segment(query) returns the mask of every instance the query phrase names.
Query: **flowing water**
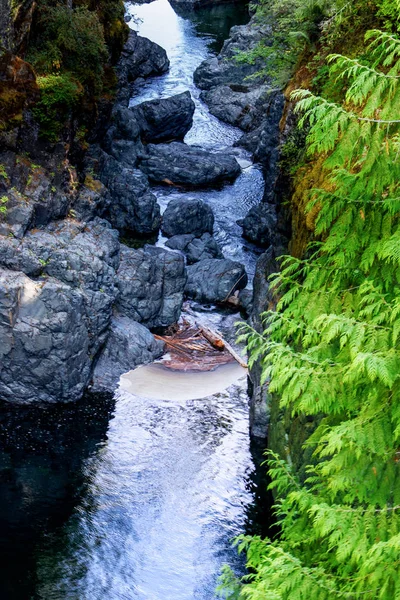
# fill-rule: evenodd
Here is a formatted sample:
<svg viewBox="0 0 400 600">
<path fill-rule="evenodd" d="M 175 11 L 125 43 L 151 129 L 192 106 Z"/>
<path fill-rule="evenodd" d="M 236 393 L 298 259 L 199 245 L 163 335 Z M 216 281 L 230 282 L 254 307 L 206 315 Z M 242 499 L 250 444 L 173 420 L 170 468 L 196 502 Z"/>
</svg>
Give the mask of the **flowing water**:
<svg viewBox="0 0 400 600">
<path fill-rule="evenodd" d="M 212 600 L 220 568 L 226 562 L 241 573 L 244 564 L 230 544 L 233 537 L 246 530 L 254 499 L 252 479 L 253 466 L 249 445 L 246 376 L 244 370 L 227 367 L 206 380 L 188 373 L 176 393 L 138 395 L 139 386 L 125 377 L 113 398 L 88 397 L 74 406 L 35 408 L 0 406 L 0 600 Z M 185 141 L 215 150 L 233 146 L 241 132 L 212 118 L 193 83 L 193 70 L 226 36 L 226 22 L 240 22 L 244 13 L 227 6 L 197 14 L 194 21 L 177 16 L 166 0 L 157 0 L 150 4 L 128 7 L 140 20 L 135 26 L 143 34 L 165 47 L 171 61 L 171 72 L 137 87 L 132 105 L 154 97 L 165 97 L 189 89 L 196 103 L 194 124 Z M 216 215 L 216 235 L 227 257 L 244 261 L 251 276 L 256 259 L 252 248 L 243 242 L 237 222 L 262 195 L 262 178 L 258 168 L 248 163 L 236 183 L 218 191 L 192 192 L 211 204 Z M 198 319 L 232 339 L 238 316 L 212 307 L 197 307 Z M 158 188 L 156 192 L 162 208 L 179 192 Z M 237 151 L 240 159 L 248 161 L 247 154 Z"/>
</svg>

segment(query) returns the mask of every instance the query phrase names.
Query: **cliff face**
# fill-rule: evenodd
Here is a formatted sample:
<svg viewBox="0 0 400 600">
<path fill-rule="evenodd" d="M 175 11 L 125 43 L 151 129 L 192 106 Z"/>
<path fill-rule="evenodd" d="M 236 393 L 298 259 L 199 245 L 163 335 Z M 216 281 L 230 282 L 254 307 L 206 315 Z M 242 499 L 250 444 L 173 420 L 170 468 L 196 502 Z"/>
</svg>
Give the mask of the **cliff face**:
<svg viewBox="0 0 400 600">
<path fill-rule="evenodd" d="M 33 16 L 36 5 L 35 0 L 26 0 L 22 1 L 14 0 L 0 0 L 0 44 L 7 49 L 15 54 L 20 55 L 24 53 L 27 47 L 28 40 L 32 24 Z"/>
</svg>

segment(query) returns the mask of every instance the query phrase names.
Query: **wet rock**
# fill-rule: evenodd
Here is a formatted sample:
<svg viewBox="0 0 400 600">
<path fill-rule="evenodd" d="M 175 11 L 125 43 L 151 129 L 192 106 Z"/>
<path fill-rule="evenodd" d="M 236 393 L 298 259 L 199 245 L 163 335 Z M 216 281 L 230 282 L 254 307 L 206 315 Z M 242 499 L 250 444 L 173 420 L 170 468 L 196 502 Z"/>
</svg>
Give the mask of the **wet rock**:
<svg viewBox="0 0 400 600">
<path fill-rule="evenodd" d="M 276 208 L 272 205 L 261 203 L 260 205 L 252 207 L 246 216 L 243 221 L 243 237 L 260 246 L 269 247 L 277 233 L 277 221 Z"/>
<path fill-rule="evenodd" d="M 181 312 L 184 290 L 186 282 L 186 272 L 183 258 L 180 254 L 151 246 L 146 246 L 142 249 L 136 250 L 121 246 L 121 263 L 117 274 L 120 293 L 116 305 L 120 313 L 151 328 L 166 327 L 178 321 Z"/>
<path fill-rule="evenodd" d="M 203 61 L 194 73 L 194 80 L 199 89 L 208 90 L 216 86 L 236 84 L 245 85 L 248 83 L 247 78 L 259 71 L 265 66 L 264 59 L 257 59 L 254 64 L 238 63 L 235 59 L 237 52 L 246 51 L 250 51 L 255 48 L 261 40 L 265 41 L 270 35 L 271 28 L 268 25 L 256 23 L 254 18 L 247 25 L 231 27 L 230 38 L 226 40 L 220 53 L 217 57 L 212 57 Z M 252 87 L 256 87 L 260 83 L 253 80 Z"/>
<path fill-rule="evenodd" d="M 176 140 L 183 140 L 187 132 L 191 129 L 193 122 L 193 116 L 195 109 L 195 105 L 192 99 L 189 91 L 167 98 L 157 99 L 141 103 L 141 104 L 129 109 L 133 116 L 140 125 L 140 134 L 143 141 L 150 142 L 160 142 Z"/>
<path fill-rule="evenodd" d="M 252 89 L 245 85 L 223 85 L 214 87 L 207 91 L 201 92 L 201 98 L 209 107 L 211 113 L 221 120 L 232 125 L 240 128 L 245 131 L 249 131 L 260 125 L 265 117 L 265 108 L 270 90 L 269 86 L 263 85 Z"/>
<path fill-rule="evenodd" d="M 123 87 L 141 77 L 146 77 L 154 75 L 160 75 L 168 71 L 169 67 L 169 61 L 166 52 L 162 47 L 146 38 L 138 35 L 136 32 L 131 30 L 127 41 L 124 47 L 117 69 L 120 87 Z"/>
<path fill-rule="evenodd" d="M 112 313 L 112 307 L 118 293 L 116 282 L 116 270 L 119 264 L 119 245 L 118 234 L 104 221 L 97 219 L 86 226 L 82 223 L 71 221 L 64 221 L 49 225 L 46 229 L 30 231 L 22 240 L 10 240 L 0 235 L 0 266 L 20 271 L 32 277 L 49 276 L 62 283 L 80 291 L 83 307 L 83 318 L 89 338 L 89 350 L 94 355 L 105 341 Z"/>
<path fill-rule="evenodd" d="M 260 334 L 264 328 L 261 316 L 267 309 L 273 309 L 276 302 L 276 298 L 270 288 L 269 279 L 270 275 L 279 272 L 279 265 L 277 258 L 287 252 L 286 248 L 282 247 L 275 248 L 271 247 L 260 256 L 257 262 L 253 286 L 253 304 L 249 322 Z M 252 367 L 250 373 L 251 388 L 250 401 L 250 434 L 254 438 L 266 439 L 267 435 L 270 416 L 270 409 L 271 399 L 268 390 L 268 382 L 261 384 L 262 370 L 261 360 L 258 360 Z"/>
<path fill-rule="evenodd" d="M 0 269 L 0 397 L 11 402 L 27 404 L 37 402 L 65 402 L 79 400 L 90 378 L 89 338 L 85 322 L 85 302 L 81 292 L 52 278 L 40 281 L 33 281 L 24 274 L 13 271 Z"/>
<path fill-rule="evenodd" d="M 160 209 L 155 196 L 150 191 L 148 179 L 141 171 L 125 166 L 103 151 L 98 148 L 93 148 L 90 158 L 91 163 L 103 184 L 107 187 L 109 199 L 107 208 L 104 215 L 116 229 L 124 233 L 128 232 L 135 235 L 144 236 L 157 232 L 161 222 Z"/>
<path fill-rule="evenodd" d="M 155 339 L 148 329 L 139 323 L 123 316 L 116 316 L 112 320 L 109 337 L 94 370 L 91 391 L 96 392 L 114 392 L 117 387 L 120 376 L 140 365 L 150 363 L 164 354 L 164 342 Z"/>
<path fill-rule="evenodd" d="M 264 168 L 266 193 L 264 199 L 266 201 L 272 201 L 274 194 L 275 186 L 280 173 L 279 164 L 281 148 L 285 136 L 280 127 L 285 101 L 283 94 L 278 90 L 271 90 L 263 107 L 263 119 L 261 125 L 252 131 L 244 135 L 236 144 L 252 152 L 254 160 L 262 164 Z"/>
<path fill-rule="evenodd" d="M 184 234 L 192 234 L 197 237 L 207 232 L 212 233 L 214 224 L 214 216 L 211 207 L 200 199 L 193 198 L 183 199 L 178 198 L 171 201 L 168 205 L 163 215 L 162 222 L 162 233 L 168 237 Z"/>
<path fill-rule="evenodd" d="M 249 315 L 251 314 L 253 305 L 253 290 L 245 289 L 241 289 L 238 295 L 239 302 L 239 306 L 244 309 L 245 312 Z"/>
<path fill-rule="evenodd" d="M 189 297 L 199 302 L 206 303 L 212 303 L 225 302 L 229 296 L 239 289 L 242 289 L 246 287 L 248 279 L 244 266 L 237 262 L 232 261 L 228 259 L 206 259 L 187 267 L 188 278 L 184 293 Z"/>
<path fill-rule="evenodd" d="M 220 247 L 214 238 L 208 233 L 204 233 L 201 237 L 197 238 L 193 235 L 178 235 L 171 238 L 166 242 L 166 246 L 170 248 L 182 251 L 186 256 L 187 264 L 193 264 L 202 260 L 217 258 L 224 258 Z"/>
<path fill-rule="evenodd" d="M 152 181 L 159 182 L 166 182 L 191 187 L 197 187 L 217 185 L 225 181 L 233 181 L 240 173 L 241 169 L 235 158 L 225 154 L 208 152 L 198 147 L 176 142 L 169 144 L 148 145 L 139 165 Z"/>
</svg>

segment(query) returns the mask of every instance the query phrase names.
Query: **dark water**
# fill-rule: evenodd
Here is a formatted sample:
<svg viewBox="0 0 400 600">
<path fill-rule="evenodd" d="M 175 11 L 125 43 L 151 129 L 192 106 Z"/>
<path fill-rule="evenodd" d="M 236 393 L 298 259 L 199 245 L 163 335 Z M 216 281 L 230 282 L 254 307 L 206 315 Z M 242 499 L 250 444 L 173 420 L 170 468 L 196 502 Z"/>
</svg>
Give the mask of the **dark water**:
<svg viewBox="0 0 400 600">
<path fill-rule="evenodd" d="M 248 404 L 246 377 L 224 391 L 211 397 L 187 401 L 148 400 L 119 388 L 113 398 L 86 397 L 79 405 L 30 409 L 0 405 L 0 600 L 212 600 L 218 575 L 223 563 L 228 562 L 238 572 L 243 571 L 243 564 L 231 546 L 231 538 L 249 528 L 251 519 L 258 518 L 254 506 L 253 463 L 248 432 Z M 192 78 L 194 68 L 227 36 L 227 26 L 245 20 L 243 10 L 226 6 L 199 13 L 189 19 L 176 15 L 166 0 L 157 0 L 151 4 L 129 7 L 141 19 L 140 32 L 164 46 L 171 60 L 171 71 L 163 77 L 151 80 L 138 89 L 132 103 L 158 96 L 168 96 L 189 88 L 196 102 L 195 125 L 185 141 L 213 149 L 230 148 L 241 133 L 212 117 L 200 99 Z M 249 162 L 246 153 L 238 152 L 245 169 L 235 184 L 218 191 L 201 193 L 201 197 L 212 205 L 216 215 L 216 233 L 226 255 L 244 261 L 251 275 L 255 262 L 254 249 L 244 243 L 236 223 L 263 194 L 261 172 Z M 240 316 L 211 308 L 197 311 L 199 320 L 222 331 L 231 341 L 235 336 L 234 323 Z M 159 187 L 155 191 L 163 208 L 175 193 Z"/>
</svg>

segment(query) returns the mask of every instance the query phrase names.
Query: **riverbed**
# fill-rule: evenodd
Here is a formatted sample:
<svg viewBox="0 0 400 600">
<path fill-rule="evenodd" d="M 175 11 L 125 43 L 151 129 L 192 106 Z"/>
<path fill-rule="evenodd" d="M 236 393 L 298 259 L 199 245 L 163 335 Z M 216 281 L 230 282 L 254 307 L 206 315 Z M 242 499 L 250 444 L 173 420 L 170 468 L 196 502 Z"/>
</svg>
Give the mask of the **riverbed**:
<svg viewBox="0 0 400 600">
<path fill-rule="evenodd" d="M 78 405 L 40 408 L 0 407 L 0 599 L 9 600 L 212 600 L 221 566 L 227 562 L 239 573 L 244 571 L 243 560 L 231 546 L 232 538 L 247 530 L 255 492 L 252 480 L 254 467 L 250 450 L 246 372 L 239 368 L 233 377 L 229 367 L 229 376 L 217 372 L 218 391 L 203 386 L 188 372 L 182 393 L 142 394 L 125 379 L 113 398 L 87 396 Z M 219 48 L 227 34 L 226 25 L 244 22 L 243 11 L 227 6 L 218 8 L 218 20 L 210 9 L 191 19 L 178 16 L 166 0 L 157 0 L 151 3 L 127 8 L 136 17 L 131 26 L 166 49 L 172 65 L 167 75 L 149 80 L 135 89 L 131 105 L 156 97 L 166 97 L 189 89 L 196 104 L 194 125 L 184 141 L 214 150 L 231 149 L 242 133 L 211 116 L 193 82 L 193 72 L 201 61 Z M 226 257 L 245 263 L 251 280 L 257 258 L 254 249 L 242 239 L 238 221 L 263 197 L 262 173 L 243 150 L 234 149 L 245 168 L 236 182 L 217 191 L 189 192 L 211 204 L 216 218 L 216 236 Z M 241 315 L 211 307 L 192 306 L 199 321 L 217 330 L 234 343 L 235 323 Z M 154 190 L 163 210 L 171 199 L 186 193 L 161 187 Z M 220 385 L 225 375 L 226 386 Z"/>
</svg>

